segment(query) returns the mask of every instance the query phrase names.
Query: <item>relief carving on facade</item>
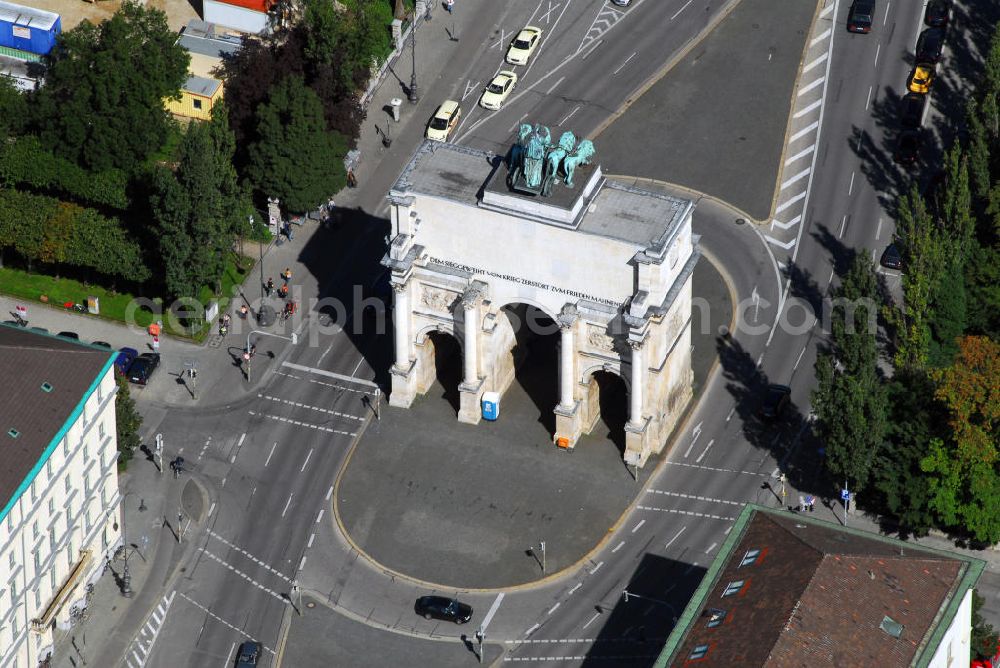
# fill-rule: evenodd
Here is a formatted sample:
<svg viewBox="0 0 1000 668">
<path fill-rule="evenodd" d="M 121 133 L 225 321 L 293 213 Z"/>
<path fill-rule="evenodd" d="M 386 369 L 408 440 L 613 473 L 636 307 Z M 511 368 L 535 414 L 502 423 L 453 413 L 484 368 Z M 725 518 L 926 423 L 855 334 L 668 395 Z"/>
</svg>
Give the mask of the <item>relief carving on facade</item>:
<svg viewBox="0 0 1000 668">
<path fill-rule="evenodd" d="M 588 329 L 587 341 L 590 346 L 595 349 L 607 352 L 614 352 L 614 339 L 606 334 L 603 327 L 591 325 Z"/>
<path fill-rule="evenodd" d="M 450 291 L 423 285 L 421 293 L 421 303 L 430 309 L 439 312 L 450 313 L 452 305 L 458 296 L 457 293 Z"/>
</svg>

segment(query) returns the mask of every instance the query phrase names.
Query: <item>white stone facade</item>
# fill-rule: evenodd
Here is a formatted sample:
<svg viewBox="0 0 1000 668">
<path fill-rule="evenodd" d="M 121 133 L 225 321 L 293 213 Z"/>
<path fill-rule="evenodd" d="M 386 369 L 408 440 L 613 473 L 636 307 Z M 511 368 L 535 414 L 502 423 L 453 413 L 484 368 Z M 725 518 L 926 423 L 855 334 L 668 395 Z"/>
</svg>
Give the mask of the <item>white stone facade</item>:
<svg viewBox="0 0 1000 668">
<path fill-rule="evenodd" d="M 395 299 L 393 316 L 396 362 L 392 369 L 391 405 L 406 407 L 435 380 L 434 352 L 427 335 L 435 331 L 454 335 L 463 351 L 460 421 L 478 423 L 483 392 L 504 392 L 514 379 L 513 347 L 516 335 L 508 306 L 525 304 L 536 308 L 553 320 L 560 330 L 559 396 L 554 441 L 562 447 L 573 447 L 581 434 L 592 429 L 599 416 L 594 372 L 607 371 L 621 376 L 630 395 L 625 457 L 629 464 L 643 465 L 651 453 L 660 451 L 691 397 L 691 273 L 700 255 L 691 228 L 692 203 L 605 180 L 599 167 L 580 172 L 575 190 L 563 188 L 558 198 L 534 198 L 509 192 L 503 184 L 506 169 L 497 158 L 461 146 L 424 144 L 391 190 L 392 236 L 384 263 L 391 268 Z"/>
<path fill-rule="evenodd" d="M 111 363 L 62 430 L 56 435 L 21 488 L 0 516 L 0 668 L 33 668 L 51 652 L 53 627 L 70 628 L 70 608 L 87 606 L 87 584 L 99 577 L 110 552 L 119 544 L 117 462 L 115 400 L 117 389 Z"/>
<path fill-rule="evenodd" d="M 971 661 L 972 596 L 974 590 L 970 588 L 965 591 L 962 601 L 943 636 L 932 659 L 927 668 L 969 668 Z"/>
</svg>

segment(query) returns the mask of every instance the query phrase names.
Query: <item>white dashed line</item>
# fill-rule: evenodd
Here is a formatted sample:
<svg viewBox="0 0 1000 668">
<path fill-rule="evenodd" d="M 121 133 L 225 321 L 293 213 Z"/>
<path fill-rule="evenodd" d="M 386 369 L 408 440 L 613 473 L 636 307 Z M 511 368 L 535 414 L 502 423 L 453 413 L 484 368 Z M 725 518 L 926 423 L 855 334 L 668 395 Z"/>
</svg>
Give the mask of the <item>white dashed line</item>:
<svg viewBox="0 0 1000 668">
<path fill-rule="evenodd" d="M 819 121 L 814 121 L 814 122 L 802 129 L 793 134 L 790 138 L 789 136 L 788 144 L 792 143 L 798 139 L 814 131 L 819 127 Z"/>
<path fill-rule="evenodd" d="M 741 470 L 717 467 L 713 467 L 682 462 L 665 462 L 669 465 L 676 466 L 681 466 L 718 472 L 724 472 L 767 477 L 766 475 L 756 471 Z"/>
<path fill-rule="evenodd" d="M 227 568 L 232 572 L 249 583 L 279 600 L 287 604 L 288 600 L 283 596 L 277 592 L 261 584 L 252 578 L 251 576 L 236 568 L 211 552 L 203 548 L 201 550 L 204 554 Z"/>
<path fill-rule="evenodd" d="M 811 41 L 810 47 L 814 47 L 831 35 L 831 29 L 827 29 L 822 33 Z"/>
<path fill-rule="evenodd" d="M 815 144 L 814 144 L 787 159 L 784 164 L 787 166 L 798 160 L 811 154 L 815 149 Z"/>
<path fill-rule="evenodd" d="M 230 542 L 217 533 L 210 529 L 206 529 L 208 534 L 231 549 L 238 552 L 258 565 L 288 582 L 292 582 L 290 578 L 242 548 Z"/>
<path fill-rule="evenodd" d="M 307 456 L 300 470 L 300 472 L 304 472 L 305 469 L 308 464 L 309 461 L 313 452 L 313 451 L 312 447 L 307 454 Z"/>
<path fill-rule="evenodd" d="M 263 413 L 257 413 L 253 411 L 248 411 L 249 415 L 264 417 L 274 420 L 309 428 L 320 431 L 354 437 L 357 433 L 334 429 L 327 427 L 303 422 L 281 416 L 272 415 Z"/>
<path fill-rule="evenodd" d="M 688 0 L 677 12 L 672 15 L 670 19 L 672 21 L 678 16 L 691 4 L 692 0 Z"/>
<path fill-rule="evenodd" d="M 281 515 L 283 517 L 285 516 L 290 505 L 291 500 L 293 495 L 291 492 L 290 494 Z"/>
<path fill-rule="evenodd" d="M 829 52 L 824 52 L 824 53 L 811 62 L 802 69 L 802 75 L 825 62 L 829 56 Z"/>
<path fill-rule="evenodd" d="M 315 523 L 320 523 L 323 517 L 325 510 L 326 509 L 321 509 L 318 513 Z"/>
<path fill-rule="evenodd" d="M 577 583 L 568 593 L 567 595 L 571 595 L 577 591 L 581 586 L 582 588 L 582 583 Z"/>
<path fill-rule="evenodd" d="M 550 615 L 557 609 L 561 606 L 561 602 L 557 602 L 549 609 L 547 614 Z"/>
<path fill-rule="evenodd" d="M 680 529 L 671 540 L 666 543 L 664 549 L 668 549 L 676 540 L 686 529 L 686 526 Z"/>
<path fill-rule="evenodd" d="M 274 453 L 277 444 L 276 441 L 273 445 L 265 462 L 265 467 L 267 467 Z"/>
<path fill-rule="evenodd" d="M 179 591 L 179 595 L 193 605 L 206 613 L 214 619 L 226 626 L 233 631 L 250 640 L 256 642 L 256 639 L 235 626 L 227 622 L 217 615 L 211 612 L 207 607 L 203 606 Z M 273 655 L 275 654 L 274 650 L 263 644 L 264 649 Z"/>
<path fill-rule="evenodd" d="M 818 78 L 799 90 L 797 95 L 801 96 L 824 83 L 826 78 L 824 76 Z"/>
<path fill-rule="evenodd" d="M 611 552 L 616 553 L 619 549 L 625 545 L 625 541 L 621 541 Z"/>
<path fill-rule="evenodd" d="M 605 562 L 601 561 L 591 570 L 589 572 L 590 575 L 594 575 L 604 564 L 604 563 Z"/>
<path fill-rule="evenodd" d="M 661 508 L 642 506 L 637 506 L 638 509 L 651 511 L 664 512 L 682 515 L 727 521 L 735 521 L 736 518 L 704 513 L 674 509 Z"/>
<path fill-rule="evenodd" d="M 633 533 L 633 534 L 638 530 L 644 525 L 646 520 L 644 519 L 640 520 L 638 524 L 633 528 L 631 533 Z"/>
</svg>

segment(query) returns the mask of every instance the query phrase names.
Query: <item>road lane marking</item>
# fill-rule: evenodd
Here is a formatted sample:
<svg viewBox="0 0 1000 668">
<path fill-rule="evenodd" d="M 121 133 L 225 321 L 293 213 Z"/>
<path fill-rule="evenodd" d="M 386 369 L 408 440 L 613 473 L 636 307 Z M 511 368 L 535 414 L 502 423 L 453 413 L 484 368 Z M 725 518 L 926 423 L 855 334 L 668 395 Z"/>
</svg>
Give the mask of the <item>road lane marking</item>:
<svg viewBox="0 0 1000 668">
<path fill-rule="evenodd" d="M 282 513 L 281 516 L 284 517 L 289 507 L 293 494 L 291 493 L 290 492 L 289 496 Z"/>
<path fill-rule="evenodd" d="M 800 110 L 793 114 L 793 118 L 799 118 L 806 115 L 810 112 L 818 107 L 822 104 L 822 99 L 813 102 L 806 107 Z"/>
<path fill-rule="evenodd" d="M 242 571 L 206 549 L 201 548 L 202 553 L 209 557 L 221 565 L 227 568 L 233 573 L 259 589 L 269 594 L 279 600 L 287 604 L 287 599 L 281 594 L 259 583 L 248 574 Z"/>
<path fill-rule="evenodd" d="M 880 52 L 880 41 L 877 45 L 876 53 L 874 58 L 874 62 L 873 69 L 877 69 L 877 65 Z"/>
<path fill-rule="evenodd" d="M 565 125 L 565 124 L 580 108 L 579 104 L 565 117 L 557 124 L 557 127 L 561 127 Z"/>
<path fill-rule="evenodd" d="M 322 519 L 325 512 L 325 509 L 321 509 L 318 513 L 315 523 L 320 523 Z"/>
<path fill-rule="evenodd" d="M 376 383 L 370 381 L 332 372 L 322 369 L 295 364 L 291 362 L 286 361 L 282 363 L 283 367 L 303 372 L 307 372 L 318 375 L 334 378 L 342 381 L 360 384 L 374 389 L 378 387 Z"/>
<path fill-rule="evenodd" d="M 879 216 L 878 221 L 877 228 L 875 238 L 876 241 L 878 241 L 880 237 L 880 234 L 882 226 L 882 220 Z"/>
<path fill-rule="evenodd" d="M 227 540 L 221 535 L 210 529 L 206 529 L 207 533 L 212 537 L 221 542 L 231 549 L 238 552 L 258 565 L 288 582 L 292 582 L 290 578 L 244 549 Z"/>
<path fill-rule="evenodd" d="M 230 650 L 227 653 L 226 660 L 224 664 L 224 668 L 229 668 L 231 665 L 231 658 L 235 649 L 236 649 L 237 643 L 234 641 L 231 646 Z"/>
<path fill-rule="evenodd" d="M 677 532 L 671 540 L 666 543 L 664 549 L 668 549 L 673 542 L 675 542 L 678 537 L 686 530 L 686 525 Z"/>
<path fill-rule="evenodd" d="M 688 511 L 676 509 L 662 508 L 643 506 L 637 506 L 638 509 L 643 510 L 671 513 L 694 517 L 698 517 L 733 522 L 736 518 L 733 517 L 723 516 L 707 513 L 701 513 L 692 511 Z"/>
<path fill-rule="evenodd" d="M 568 593 L 567 595 L 571 595 L 577 591 L 581 586 L 582 588 L 582 583 L 577 583 Z"/>
<path fill-rule="evenodd" d="M 712 552 L 717 546 L 717 542 L 713 542 L 705 551 L 706 555 Z"/>
<path fill-rule="evenodd" d="M 311 533 L 310 536 L 307 546 L 307 548 L 311 548 L 313 544 L 315 537 L 315 533 Z"/>
<path fill-rule="evenodd" d="M 619 549 L 625 545 L 625 541 L 621 541 L 611 552 L 616 553 Z"/>
<path fill-rule="evenodd" d="M 810 168 L 805 168 L 807 169 L 801 171 L 782 183 L 780 187 L 782 190 L 794 184 L 803 178 L 804 178 L 810 174 L 811 170 Z"/>
<path fill-rule="evenodd" d="M 698 562 L 696 561 L 695 561 L 685 570 L 684 575 L 686 576 L 698 566 Z"/>
<path fill-rule="evenodd" d="M 670 19 L 671 21 L 673 20 L 679 15 L 691 4 L 692 0 L 688 0 L 677 12 L 672 15 Z"/>
<path fill-rule="evenodd" d="M 853 192 L 853 187 L 855 179 L 856 173 L 857 172 L 853 171 L 850 179 L 848 196 L 849 195 L 850 196 Z"/>
<path fill-rule="evenodd" d="M 272 447 L 266 460 L 264 466 L 267 467 L 274 453 L 277 443 L 275 442 L 272 446 Z"/>
<path fill-rule="evenodd" d="M 805 191 L 793 197 L 777 207 L 775 214 L 781 213 L 783 211 L 789 208 L 797 202 L 803 199 L 806 195 L 808 191 Z"/>
<path fill-rule="evenodd" d="M 612 73 L 615 75 L 628 64 L 637 53 L 638 52 L 634 52 Z"/>
<path fill-rule="evenodd" d="M 557 609 L 561 606 L 561 602 L 557 602 L 549 609 L 547 614 L 550 615 Z"/>
<path fill-rule="evenodd" d="M 883 21 L 883 26 L 887 25 L 886 24 L 890 6 L 892 2 L 887 2 L 884 16 Z"/>
<path fill-rule="evenodd" d="M 584 624 L 582 628 L 585 629 L 594 621 L 599 617 L 601 613 L 594 613 L 594 615 Z"/>
<path fill-rule="evenodd" d="M 242 445 L 245 439 L 247 434 L 244 432 L 240 437 L 237 444 L 231 457 L 231 463 L 235 463 L 236 458 L 240 451 Z"/>
<path fill-rule="evenodd" d="M 315 411 L 327 413 L 336 416 L 358 421 L 363 421 L 367 418 L 363 416 L 358 416 L 329 409 L 323 407 L 306 404 L 278 397 L 259 393 L 258 398 L 293 406 L 300 408 L 304 408 Z"/>
<path fill-rule="evenodd" d="M 792 143 L 798 139 L 812 132 L 817 129 L 819 125 L 819 121 L 815 121 L 810 124 L 804 128 L 793 134 L 788 140 L 788 144 Z"/>
<path fill-rule="evenodd" d="M 868 92 L 865 106 L 865 110 L 868 110 L 871 100 L 873 89 L 873 85 L 870 85 Z"/>
<path fill-rule="evenodd" d="M 549 89 L 545 91 L 545 95 L 551 94 L 554 89 L 566 78 L 563 76 L 554 83 Z M 521 117 L 523 119 L 527 114 Z"/>
<path fill-rule="evenodd" d="M 604 564 L 604 563 L 605 562 L 601 561 L 591 570 L 589 572 L 590 575 L 594 575 Z"/>
<path fill-rule="evenodd" d="M 845 231 L 848 216 L 849 215 L 845 214 L 842 220 L 842 224 L 837 238 L 842 238 Z M 853 174 L 852 176 L 852 182 L 853 180 Z"/>
<path fill-rule="evenodd" d="M 803 356 L 807 346 L 803 346 L 802 350 L 801 350 L 793 367 L 793 371 L 796 370 Z"/>
<path fill-rule="evenodd" d="M 644 525 L 646 520 L 644 519 L 643 519 L 632 529 L 631 533 L 633 533 L 633 534 Z"/>
<path fill-rule="evenodd" d="M 803 74 L 809 71 L 818 66 L 826 61 L 829 56 L 829 52 L 823 52 L 822 54 L 803 68 L 801 73 Z"/>
<path fill-rule="evenodd" d="M 211 517 L 216 507 L 216 501 L 215 503 L 214 500 L 209 509 L 208 516 L 209 517 Z"/>
<path fill-rule="evenodd" d="M 726 418 L 726 422 L 729 422 L 734 414 L 736 409 L 735 406 L 730 410 Z"/>
<path fill-rule="evenodd" d="M 767 477 L 767 475 L 756 471 L 740 470 L 727 468 L 713 467 L 703 465 L 693 464 L 685 462 L 679 462 L 667 461 L 666 464 L 673 466 L 680 466 L 718 472 L 724 472 Z"/>
<path fill-rule="evenodd" d="M 701 463 L 702 459 L 706 456 L 709 450 L 714 443 L 716 439 L 712 439 L 708 444 L 705 449 L 702 453 L 696 460 L 697 463 Z"/>
<path fill-rule="evenodd" d="M 326 501 L 329 501 L 332 495 L 333 491 L 333 486 L 330 486 L 326 495 L 325 498 Z"/>
<path fill-rule="evenodd" d="M 834 8 L 834 4 L 830 4 L 820 12 L 820 18 L 824 18 L 830 14 L 830 12 L 832 12 Z"/>
<path fill-rule="evenodd" d="M 828 28 L 822 33 L 810 42 L 810 48 L 815 46 L 830 36 L 832 30 Z"/>
<path fill-rule="evenodd" d="M 228 627 L 228 628 L 251 641 L 258 642 L 256 639 L 235 626 L 227 622 L 217 615 L 213 613 L 206 607 L 198 603 L 181 592 L 178 592 L 180 596 L 196 607 L 200 609 L 217 621 Z M 262 644 L 261 646 L 267 651 L 273 655 L 275 654 L 274 650 L 267 646 Z"/>
<path fill-rule="evenodd" d="M 540 624 L 537 623 L 531 627 L 526 631 L 524 635 L 527 636 L 529 635 L 540 627 Z"/>
<path fill-rule="evenodd" d="M 813 144 L 796 154 L 792 156 L 785 161 L 784 165 L 787 166 L 800 159 L 807 156 L 812 153 L 815 149 L 815 144 Z"/>
<path fill-rule="evenodd" d="M 797 96 L 801 96 L 824 83 L 826 79 L 825 76 L 821 76 L 799 90 Z"/>
<path fill-rule="evenodd" d="M 313 452 L 314 451 L 311 447 L 300 470 L 300 472 L 304 472 L 305 469 L 308 464 L 309 461 Z"/>
<path fill-rule="evenodd" d="M 307 559 L 305 555 L 303 555 L 300 561 L 297 571 L 301 571 L 303 569 Z"/>
<path fill-rule="evenodd" d="M 338 434 L 352 437 L 356 436 L 356 432 L 350 432 L 314 424 L 303 422 L 282 416 L 273 415 L 264 413 L 259 413 L 252 411 L 248 411 L 249 415 L 264 417 L 277 421 L 285 422 L 293 425 L 305 427 L 319 431 Z"/>
</svg>

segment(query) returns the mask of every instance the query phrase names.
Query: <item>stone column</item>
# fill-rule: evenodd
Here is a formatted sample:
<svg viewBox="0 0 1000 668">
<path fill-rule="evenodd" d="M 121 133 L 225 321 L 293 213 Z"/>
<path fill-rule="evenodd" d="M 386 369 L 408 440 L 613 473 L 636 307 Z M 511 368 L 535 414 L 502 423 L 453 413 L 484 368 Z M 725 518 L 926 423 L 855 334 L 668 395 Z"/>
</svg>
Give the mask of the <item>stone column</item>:
<svg viewBox="0 0 1000 668">
<path fill-rule="evenodd" d="M 645 360 L 644 349 L 641 342 L 632 342 L 631 377 L 630 412 L 629 423 L 634 426 L 642 425 L 643 388 L 645 380 Z"/>
<path fill-rule="evenodd" d="M 464 384 L 469 386 L 477 384 L 479 379 L 478 368 L 478 332 L 479 328 L 477 303 L 462 301 L 464 324 Z"/>
<path fill-rule="evenodd" d="M 392 285 L 395 293 L 394 302 L 393 317 L 396 369 L 405 372 L 409 370 L 411 358 L 410 353 L 410 335 L 409 330 L 410 310 L 408 288 L 407 283 Z"/>
<path fill-rule="evenodd" d="M 567 411 L 573 409 L 575 403 L 573 395 L 574 366 L 573 362 L 575 349 L 574 334 L 574 324 L 560 323 L 561 344 L 560 349 L 560 408 Z"/>
</svg>

